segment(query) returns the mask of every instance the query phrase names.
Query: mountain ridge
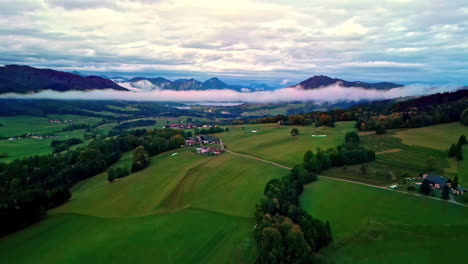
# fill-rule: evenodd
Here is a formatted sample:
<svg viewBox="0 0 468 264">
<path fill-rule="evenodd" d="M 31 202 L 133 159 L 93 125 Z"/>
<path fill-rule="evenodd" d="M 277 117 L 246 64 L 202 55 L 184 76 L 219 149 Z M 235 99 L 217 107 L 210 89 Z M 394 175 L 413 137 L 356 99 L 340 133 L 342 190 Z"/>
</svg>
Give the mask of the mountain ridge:
<svg viewBox="0 0 468 264">
<path fill-rule="evenodd" d="M 86 77 L 75 74 L 49 69 L 41 69 L 23 65 L 6 65 L 0 68 L 0 93 L 19 93 L 23 94 L 28 93 L 34 93 L 46 90 L 50 90 L 62 92 L 71 91 L 83 91 L 109 89 L 121 91 L 128 91 L 128 89 L 122 87 L 110 80 L 97 76 L 86 76 Z"/>
<path fill-rule="evenodd" d="M 321 75 L 316 75 L 309 78 L 297 84 L 289 87 L 301 88 L 305 90 L 317 89 L 323 87 L 335 84 L 339 86 L 346 87 L 360 87 L 366 89 L 388 90 L 393 88 L 402 87 L 405 85 L 388 82 L 369 83 L 365 82 L 357 81 L 352 82 L 343 80 L 344 79 L 332 78 L 327 76 Z"/>
</svg>

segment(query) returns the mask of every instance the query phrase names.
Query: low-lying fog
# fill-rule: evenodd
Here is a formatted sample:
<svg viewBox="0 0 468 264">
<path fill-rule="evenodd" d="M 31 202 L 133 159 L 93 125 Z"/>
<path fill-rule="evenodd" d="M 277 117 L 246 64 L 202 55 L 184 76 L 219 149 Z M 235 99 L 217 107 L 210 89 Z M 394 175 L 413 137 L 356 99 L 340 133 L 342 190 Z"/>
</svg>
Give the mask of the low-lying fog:
<svg viewBox="0 0 468 264">
<path fill-rule="evenodd" d="M 109 100 L 146 101 L 158 101 L 191 102 L 194 104 L 202 104 L 199 102 L 210 102 L 211 106 L 214 102 L 231 103 L 235 104 L 246 103 L 270 103 L 300 101 L 329 102 L 331 103 L 342 102 L 353 102 L 363 100 L 381 100 L 401 97 L 416 96 L 457 90 L 460 87 L 448 86 L 431 87 L 424 85 L 415 84 L 388 90 L 384 90 L 366 89 L 358 87 L 343 87 L 334 85 L 312 90 L 304 90 L 300 88 L 284 88 L 271 91 L 240 92 L 232 90 L 209 90 L 179 91 L 165 90 L 143 91 L 130 91 L 98 90 L 85 92 L 79 91 L 61 92 L 47 91 L 31 94 L 1 94 L 0 98 L 35 99 L 54 99 Z"/>
</svg>

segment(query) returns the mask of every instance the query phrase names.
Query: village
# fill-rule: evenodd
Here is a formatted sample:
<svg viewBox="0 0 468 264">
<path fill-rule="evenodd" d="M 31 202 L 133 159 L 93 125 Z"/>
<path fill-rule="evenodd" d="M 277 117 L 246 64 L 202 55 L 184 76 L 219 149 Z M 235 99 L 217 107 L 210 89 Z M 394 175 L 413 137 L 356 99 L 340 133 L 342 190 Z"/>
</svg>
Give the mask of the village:
<svg viewBox="0 0 468 264">
<path fill-rule="evenodd" d="M 204 155 L 218 155 L 225 152 L 225 150 L 221 139 L 217 140 L 214 136 L 206 135 L 197 135 L 199 136 L 192 137 L 186 140 L 186 146 L 198 146 L 196 149 L 197 154 Z M 218 145 L 219 143 L 219 147 L 216 147 L 212 145 Z M 207 146 L 207 145 L 211 145 L 211 146 Z"/>
</svg>

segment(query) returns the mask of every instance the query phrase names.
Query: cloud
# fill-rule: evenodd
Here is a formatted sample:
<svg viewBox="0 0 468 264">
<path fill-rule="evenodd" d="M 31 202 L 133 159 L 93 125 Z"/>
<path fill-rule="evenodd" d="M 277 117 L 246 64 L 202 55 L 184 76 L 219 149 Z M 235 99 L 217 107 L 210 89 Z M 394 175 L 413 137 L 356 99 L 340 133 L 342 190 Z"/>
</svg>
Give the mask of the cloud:
<svg viewBox="0 0 468 264">
<path fill-rule="evenodd" d="M 198 1 L 186 0 L 119 0 L 2 0 L 0 4 L 1 12 L 0 21 L 0 64 L 23 64 L 67 70 L 86 69 L 96 72 L 183 72 L 187 76 L 199 75 L 212 76 L 235 76 L 251 80 L 281 82 L 283 78 L 297 80 L 320 74 L 341 78 L 346 76 L 365 81 L 393 81 L 397 82 L 434 81 L 445 82 L 449 81 L 468 82 L 468 77 L 463 72 L 468 56 L 468 15 L 467 8 L 458 1 L 432 1 L 430 5 L 423 1 L 324 1 L 241 0 L 231 1 L 203 0 Z M 408 69 L 396 79 L 391 78 L 404 69 Z M 387 75 L 380 74 L 385 70 Z"/>
<path fill-rule="evenodd" d="M 285 85 L 292 82 L 292 80 L 287 79 L 283 79 L 280 83 L 281 85 Z"/>
<path fill-rule="evenodd" d="M 120 92 L 109 90 L 104 90 L 85 92 L 76 91 L 70 92 L 61 92 L 45 91 L 34 94 L 1 94 L 0 98 L 33 99 L 54 99 L 95 100 L 115 100 L 138 101 L 163 101 L 186 102 L 235 102 L 258 103 L 295 102 L 295 101 L 324 103 L 325 102 L 335 103 L 338 102 L 356 102 L 362 100 L 381 100 L 402 97 L 423 95 L 454 90 L 458 88 L 454 86 L 448 86 L 432 87 L 424 85 L 414 85 L 391 89 L 385 91 L 381 90 L 367 89 L 356 87 L 343 87 L 335 85 L 331 85 L 323 88 L 311 90 L 306 90 L 295 88 L 286 88 L 270 91 L 239 92 L 232 90 L 179 91 L 161 90 L 130 92 Z"/>
</svg>

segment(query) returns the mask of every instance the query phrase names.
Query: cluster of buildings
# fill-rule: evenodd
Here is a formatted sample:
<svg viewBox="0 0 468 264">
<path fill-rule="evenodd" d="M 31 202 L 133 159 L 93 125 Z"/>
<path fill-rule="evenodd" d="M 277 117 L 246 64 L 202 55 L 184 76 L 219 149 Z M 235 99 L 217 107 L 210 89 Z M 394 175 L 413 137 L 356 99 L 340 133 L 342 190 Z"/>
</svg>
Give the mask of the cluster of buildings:
<svg viewBox="0 0 468 264">
<path fill-rule="evenodd" d="M 198 154 L 207 155 L 218 155 L 224 152 L 225 151 L 224 149 L 211 147 L 202 146 L 197 148 L 196 149 L 196 150 Z"/>
<path fill-rule="evenodd" d="M 169 125 L 169 128 L 172 129 L 189 129 L 196 128 L 197 126 L 190 124 L 173 124 Z"/>
<path fill-rule="evenodd" d="M 76 120 L 57 120 L 51 119 L 47 121 L 52 124 L 53 124 L 56 123 L 54 124 L 69 123 L 76 122 Z"/>
<path fill-rule="evenodd" d="M 189 146 L 193 146 L 205 144 L 213 144 L 217 143 L 216 139 L 212 136 L 208 135 L 197 135 L 199 136 L 192 137 L 188 139 L 186 139 L 186 145 Z"/>
<path fill-rule="evenodd" d="M 197 153 L 203 155 L 218 155 L 224 152 L 226 150 L 221 146 L 220 148 L 209 146 L 205 146 L 207 145 L 211 145 L 217 143 L 218 143 L 214 136 L 207 135 L 197 135 L 199 136 L 192 137 L 188 139 L 186 139 L 186 145 L 189 146 L 200 146 L 196 148 Z"/>
<path fill-rule="evenodd" d="M 455 188 L 451 188 L 452 187 L 452 180 L 446 177 L 439 175 L 435 173 L 424 173 L 422 176 L 423 180 L 427 180 L 430 184 L 431 188 L 441 190 L 446 184 L 449 188 L 450 187 L 453 194 L 463 194 L 468 191 L 468 189 L 464 188 L 465 187 L 458 186 Z"/>
<path fill-rule="evenodd" d="M 45 138 L 60 138 L 60 136 L 54 135 L 43 136 L 31 134 L 30 132 L 23 137 L 11 137 L 7 139 L 10 141 L 20 140 L 24 138 L 29 138 L 41 140 Z"/>
</svg>

